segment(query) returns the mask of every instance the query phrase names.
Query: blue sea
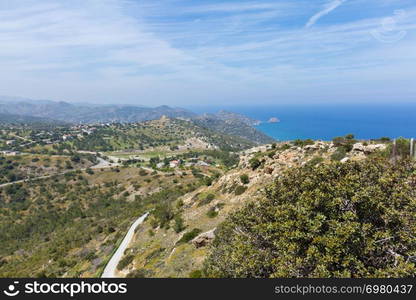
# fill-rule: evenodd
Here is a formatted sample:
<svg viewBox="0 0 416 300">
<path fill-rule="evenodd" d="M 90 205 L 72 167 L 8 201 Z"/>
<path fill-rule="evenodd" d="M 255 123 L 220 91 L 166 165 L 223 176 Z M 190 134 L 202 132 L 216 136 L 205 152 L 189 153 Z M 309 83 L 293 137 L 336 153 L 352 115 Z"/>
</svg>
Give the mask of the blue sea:
<svg viewBox="0 0 416 300">
<path fill-rule="evenodd" d="M 382 105 L 325 105 L 305 106 L 295 105 L 260 107 L 226 107 L 194 108 L 193 110 L 199 112 L 215 112 L 222 109 L 243 114 L 262 122 L 257 128 L 268 135 L 278 140 L 283 141 L 298 139 L 309 139 L 332 140 L 332 138 L 352 133 L 359 139 L 373 139 L 383 137 L 398 138 L 396 137 L 416 138 L 416 104 L 404 104 L 390 105 L 384 104 Z M 273 117 L 280 119 L 280 123 L 268 123 L 267 121 Z"/>
</svg>

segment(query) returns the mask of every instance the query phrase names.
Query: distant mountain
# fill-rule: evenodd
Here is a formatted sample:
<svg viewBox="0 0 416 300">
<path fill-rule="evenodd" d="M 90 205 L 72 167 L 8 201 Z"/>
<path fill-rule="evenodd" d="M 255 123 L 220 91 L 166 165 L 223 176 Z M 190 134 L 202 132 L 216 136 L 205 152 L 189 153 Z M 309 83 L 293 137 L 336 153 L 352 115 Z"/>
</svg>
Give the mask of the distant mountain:
<svg viewBox="0 0 416 300">
<path fill-rule="evenodd" d="M 33 100 L 20 98 L 4 97 L 0 97 L 0 114 L 6 115 L 6 114 L 23 117 L 33 117 L 72 123 L 82 123 L 86 124 L 97 123 L 134 123 L 153 120 L 157 120 L 164 116 L 169 118 L 182 119 L 194 122 L 197 125 L 224 134 L 235 136 L 257 144 L 263 144 L 275 142 L 272 138 L 252 127 L 259 122 L 244 115 L 226 111 L 220 111 L 215 114 L 208 114 L 198 115 L 188 110 L 181 108 L 174 108 L 167 106 L 161 106 L 153 108 L 139 106 L 74 104 L 65 102 L 57 102 L 45 100 Z"/>
<path fill-rule="evenodd" d="M 260 121 L 256 120 L 241 114 L 236 113 L 223 110 L 220 111 L 214 115 L 217 118 L 225 121 L 230 120 L 238 121 L 250 126 L 256 125 L 260 123 Z"/>
<path fill-rule="evenodd" d="M 51 126 L 49 125 L 56 126 L 61 126 L 69 124 L 64 122 L 50 119 L 37 117 L 18 115 L 10 114 L 6 114 L 0 113 L 0 124 L 20 124 L 18 125 L 24 124 L 31 125 L 29 126 L 37 125 L 41 126 L 44 125 Z"/>
<path fill-rule="evenodd" d="M 73 123 L 90 123 L 111 122 L 130 123 L 158 119 L 164 115 L 171 118 L 191 118 L 197 115 L 183 108 L 173 108 L 166 106 L 162 106 L 154 108 L 131 106 L 120 106 L 116 105 L 100 106 L 71 104 L 66 102 L 40 101 L 34 101 L 25 99 L 5 97 L 0 97 L 0 113 L 53 119 Z"/>
</svg>

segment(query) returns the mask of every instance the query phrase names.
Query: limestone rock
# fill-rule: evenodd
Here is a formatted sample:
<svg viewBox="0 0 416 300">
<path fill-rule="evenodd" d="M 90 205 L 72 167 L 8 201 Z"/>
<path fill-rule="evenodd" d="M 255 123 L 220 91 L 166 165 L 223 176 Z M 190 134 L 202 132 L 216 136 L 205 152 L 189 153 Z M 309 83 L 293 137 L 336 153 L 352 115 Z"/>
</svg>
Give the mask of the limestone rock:
<svg viewBox="0 0 416 300">
<path fill-rule="evenodd" d="M 364 151 L 366 154 L 370 154 L 380 150 L 382 150 L 386 149 L 387 146 L 384 144 L 377 144 L 375 145 L 369 145 L 364 147 Z"/>
<path fill-rule="evenodd" d="M 357 143 L 353 145 L 352 151 L 363 152 L 365 151 L 365 148 L 363 144 L 361 143 Z"/>
<path fill-rule="evenodd" d="M 205 246 L 209 244 L 215 237 L 215 233 L 214 233 L 216 228 L 204 233 L 202 233 L 196 237 L 191 241 L 197 249 Z"/>
</svg>

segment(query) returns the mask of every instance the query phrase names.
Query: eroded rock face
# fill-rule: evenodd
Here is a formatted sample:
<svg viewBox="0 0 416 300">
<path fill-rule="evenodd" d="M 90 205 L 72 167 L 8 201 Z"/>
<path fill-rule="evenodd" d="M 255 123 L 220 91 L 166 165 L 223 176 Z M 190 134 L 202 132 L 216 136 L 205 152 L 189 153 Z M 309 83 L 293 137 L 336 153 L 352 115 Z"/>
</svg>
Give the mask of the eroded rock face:
<svg viewBox="0 0 416 300">
<path fill-rule="evenodd" d="M 386 149 L 387 146 L 384 144 L 377 144 L 375 145 L 369 145 L 365 147 L 364 152 L 369 154 L 370 153 L 376 152 L 377 151 Z"/>
<path fill-rule="evenodd" d="M 312 145 L 308 145 L 303 148 L 307 151 L 314 150 L 319 150 L 324 149 L 329 146 L 324 142 L 320 141 L 316 142 L 316 143 Z"/>
<path fill-rule="evenodd" d="M 352 151 L 357 152 L 362 152 L 366 154 L 370 154 L 380 150 L 382 150 L 386 149 L 387 146 L 385 144 L 381 144 L 369 145 L 365 146 L 361 143 L 357 143 L 353 145 L 353 147 Z"/>
<path fill-rule="evenodd" d="M 365 148 L 363 144 L 361 143 L 357 143 L 353 145 L 353 147 L 352 151 L 363 152 L 364 152 Z"/>
<path fill-rule="evenodd" d="M 202 233 L 196 237 L 191 241 L 193 245 L 197 248 L 200 248 L 208 245 L 215 237 L 215 233 L 216 228 L 204 233 Z"/>
</svg>

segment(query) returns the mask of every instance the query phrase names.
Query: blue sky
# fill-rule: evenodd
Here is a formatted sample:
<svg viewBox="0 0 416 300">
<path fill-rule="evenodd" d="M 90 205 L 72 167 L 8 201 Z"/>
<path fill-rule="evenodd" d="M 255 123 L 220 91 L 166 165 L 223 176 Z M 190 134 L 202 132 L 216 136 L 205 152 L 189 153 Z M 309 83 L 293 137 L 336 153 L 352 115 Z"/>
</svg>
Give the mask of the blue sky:
<svg viewBox="0 0 416 300">
<path fill-rule="evenodd" d="M 151 0 L 0 0 L 0 95 L 82 102 L 152 105 L 166 104 L 175 106 L 198 105 L 262 105 L 296 103 L 373 103 L 416 102 L 416 0 L 237 0 L 231 1 Z"/>
</svg>

